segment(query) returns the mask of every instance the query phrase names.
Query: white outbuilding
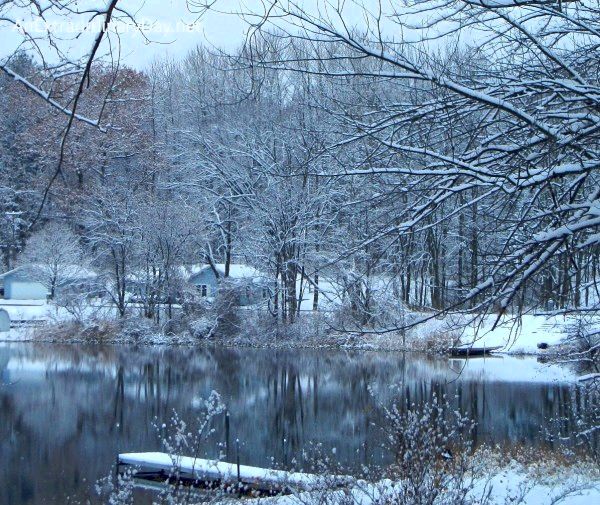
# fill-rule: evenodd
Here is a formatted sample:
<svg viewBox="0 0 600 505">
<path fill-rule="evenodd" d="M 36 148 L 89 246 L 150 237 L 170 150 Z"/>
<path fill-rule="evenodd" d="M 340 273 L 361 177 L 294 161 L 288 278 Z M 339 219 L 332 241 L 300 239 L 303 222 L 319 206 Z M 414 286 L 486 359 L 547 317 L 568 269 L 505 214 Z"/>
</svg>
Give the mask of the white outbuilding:
<svg viewBox="0 0 600 505">
<path fill-rule="evenodd" d="M 25 264 L 17 267 L 0 275 L 0 281 L 3 297 L 9 300 L 46 300 L 50 295 L 50 285 L 54 284 L 55 293 L 70 290 L 89 292 L 93 290 L 98 276 L 93 272 L 77 265 L 61 265 L 57 268 L 39 264 Z"/>
<path fill-rule="evenodd" d="M 45 300 L 49 293 L 47 287 L 33 278 L 28 268 L 18 267 L 0 275 L 0 281 L 3 285 L 4 298 L 18 300 Z"/>
<path fill-rule="evenodd" d="M 5 332 L 10 330 L 10 318 L 7 311 L 3 309 L 0 309 L 0 332 Z"/>
</svg>

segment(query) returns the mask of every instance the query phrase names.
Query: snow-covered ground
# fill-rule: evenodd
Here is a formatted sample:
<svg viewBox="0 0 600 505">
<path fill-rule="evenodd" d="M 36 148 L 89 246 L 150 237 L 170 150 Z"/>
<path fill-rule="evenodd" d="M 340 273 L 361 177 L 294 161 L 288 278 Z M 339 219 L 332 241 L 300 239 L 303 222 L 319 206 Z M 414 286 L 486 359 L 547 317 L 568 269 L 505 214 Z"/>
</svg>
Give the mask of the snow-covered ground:
<svg viewBox="0 0 600 505">
<path fill-rule="evenodd" d="M 461 346 L 488 347 L 501 346 L 500 352 L 510 354 L 538 354 L 546 352 L 544 347 L 551 348 L 561 343 L 568 335 L 576 323 L 576 318 L 571 316 L 551 316 L 526 314 L 519 319 L 505 315 L 495 327 L 496 317 L 492 315 L 488 316 L 481 322 L 467 324 L 463 316 L 448 316 L 443 320 L 432 319 L 412 329 L 406 341 L 407 346 L 423 350 L 418 344 L 428 339 L 443 342 L 443 334 L 453 334 L 452 341 L 458 336 Z M 38 325 L 43 322 L 52 323 L 68 320 L 73 317 L 64 309 L 40 300 L 0 300 L 0 308 L 6 310 L 12 321 L 27 321 Z M 378 349 L 398 349 L 402 347 L 402 340 L 397 334 L 386 334 L 355 337 L 340 335 L 337 342 L 341 348 L 347 345 L 351 347 Z M 339 305 L 340 301 L 332 284 L 324 280 L 321 285 L 320 306 L 325 313 Z M 0 332 L 0 340 L 29 340 L 31 336 L 31 328 L 14 328 L 9 332 Z M 114 316 L 114 308 L 107 305 L 90 304 L 88 311 L 96 317 L 100 314 L 107 316 Z M 301 308 L 307 312 L 312 313 L 312 293 L 307 288 Z M 312 341 L 316 346 L 319 340 L 316 336 Z M 416 314 L 417 318 L 425 315 Z M 452 345 L 448 339 L 447 346 Z M 335 344 L 335 340 L 328 343 Z"/>
<path fill-rule="evenodd" d="M 586 466 L 549 468 L 543 464 L 527 466 L 516 462 L 512 462 L 501 468 L 492 469 L 483 476 L 475 478 L 468 496 L 476 503 L 482 503 L 481 497 L 489 495 L 489 505 L 521 504 L 526 505 L 588 505 L 600 503 L 600 477 L 598 470 Z M 329 491 L 305 492 L 293 495 L 261 499 L 252 501 L 264 505 L 308 505 L 320 503 L 340 504 L 351 503 L 355 505 L 374 505 L 378 503 L 394 503 L 394 490 L 399 484 L 387 481 L 374 484 L 361 483 L 349 491 Z"/>
<path fill-rule="evenodd" d="M 521 503 L 525 505 L 553 505 L 559 503 L 565 505 L 588 505 L 600 503 L 600 477 L 596 474 L 584 473 L 579 469 L 556 469 L 543 477 L 520 464 L 514 463 L 493 474 L 488 481 L 482 479 L 477 482 L 474 491 L 474 496 L 481 492 L 486 484 L 491 490 L 491 502 L 495 505 L 511 503 Z M 518 502 L 521 496 L 523 501 Z"/>
<path fill-rule="evenodd" d="M 4 309 L 9 315 L 11 321 L 45 321 L 55 316 L 56 308 L 51 306 L 44 301 L 40 300 L 8 300 L 2 299 L 0 302 L 0 308 Z"/>
<path fill-rule="evenodd" d="M 547 317 L 543 315 L 524 315 L 518 320 L 511 316 L 504 316 L 494 329 L 495 316 L 487 316 L 481 325 L 470 325 L 464 328 L 460 338 L 460 343 L 467 346 L 484 347 L 502 346 L 501 351 L 516 354 L 532 354 L 540 352 L 539 344 L 545 344 L 549 347 L 560 344 L 568 335 L 570 329 L 576 322 L 575 317 L 557 316 Z"/>
<path fill-rule="evenodd" d="M 330 311 L 336 309 L 342 304 L 341 295 L 341 287 L 333 281 L 325 278 L 320 278 L 318 287 L 319 291 L 318 307 L 320 311 Z M 313 310 L 314 288 L 311 284 L 305 281 L 303 284 L 302 297 L 300 304 L 301 311 L 308 312 Z M 297 286 L 297 293 L 299 299 L 300 297 L 300 277 L 298 277 Z"/>
<path fill-rule="evenodd" d="M 63 308 L 43 300 L 14 300 L 0 299 L 0 308 L 6 311 L 11 319 L 11 323 L 14 327 L 8 332 L 0 332 L 0 341 L 24 341 L 31 340 L 34 330 L 45 324 L 57 323 L 74 319 L 73 315 Z M 107 316 L 114 317 L 115 313 L 115 308 L 107 304 L 91 303 L 84 311 L 92 317 Z"/>
</svg>

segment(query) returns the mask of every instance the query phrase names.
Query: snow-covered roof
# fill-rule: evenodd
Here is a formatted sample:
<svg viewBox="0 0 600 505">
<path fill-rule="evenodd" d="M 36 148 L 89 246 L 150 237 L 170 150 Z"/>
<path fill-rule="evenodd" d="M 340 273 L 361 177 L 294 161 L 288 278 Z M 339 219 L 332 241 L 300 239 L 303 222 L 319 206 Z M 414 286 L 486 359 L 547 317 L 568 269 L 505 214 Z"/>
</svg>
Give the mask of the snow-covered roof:
<svg viewBox="0 0 600 505">
<path fill-rule="evenodd" d="M 250 279 L 264 276 L 260 271 L 255 268 L 248 265 L 240 264 L 230 264 L 229 273 L 229 277 L 235 279 Z M 182 267 L 182 275 L 186 276 L 190 278 L 206 271 L 211 270 L 211 266 L 207 264 L 198 264 L 194 265 L 189 265 Z M 221 276 L 225 276 L 225 264 L 221 263 L 216 263 L 214 266 Z"/>
<path fill-rule="evenodd" d="M 59 277 L 64 280 L 84 280 L 96 278 L 97 274 L 93 271 L 79 265 L 71 264 L 65 264 L 58 267 Z M 51 269 L 50 265 L 38 264 L 33 263 L 31 264 L 26 264 L 18 266 L 11 270 L 0 274 L 0 279 L 3 279 L 12 274 L 21 272 L 25 274 L 36 272 L 45 272 Z"/>
</svg>

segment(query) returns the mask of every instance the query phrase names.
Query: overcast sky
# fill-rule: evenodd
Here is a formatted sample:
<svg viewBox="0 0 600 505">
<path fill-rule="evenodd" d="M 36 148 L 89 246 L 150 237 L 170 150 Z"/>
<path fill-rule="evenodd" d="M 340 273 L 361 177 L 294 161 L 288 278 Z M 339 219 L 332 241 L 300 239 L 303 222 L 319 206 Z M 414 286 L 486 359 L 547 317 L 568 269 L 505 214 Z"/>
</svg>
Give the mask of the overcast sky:
<svg viewBox="0 0 600 505">
<path fill-rule="evenodd" d="M 208 11 L 201 16 L 197 13 L 191 12 L 185 0 L 146 0 L 123 0 L 129 12 L 136 12 L 136 19 L 151 43 L 145 40 L 144 36 L 136 30 L 129 30 L 120 36 L 124 60 L 127 64 L 140 68 L 149 64 L 154 58 L 168 56 L 180 58 L 199 44 L 206 44 L 229 50 L 233 49 L 242 43 L 247 26 L 240 18 L 234 15 Z M 218 6 L 225 11 L 235 11 L 240 9 L 238 0 L 219 0 Z M 255 0 L 246 0 L 246 5 L 259 9 L 262 2 Z"/>
<path fill-rule="evenodd" d="M 128 12 L 136 21 L 137 27 L 123 16 L 111 25 L 110 37 L 105 37 L 100 53 L 107 54 L 110 41 L 114 52 L 119 39 L 121 51 L 120 58 L 126 65 L 141 69 L 147 67 L 152 61 L 166 56 L 176 59 L 182 58 L 197 45 L 202 44 L 229 50 L 233 50 L 243 42 L 248 26 L 245 21 L 233 13 L 241 11 L 262 14 L 265 8 L 262 0 L 216 0 L 214 9 L 204 13 L 194 12 L 186 0 L 120 0 L 118 6 Z M 86 57 L 101 26 L 102 16 L 98 16 L 95 26 L 88 26 L 91 14 L 47 15 L 45 24 L 24 9 L 19 10 L 13 7 L 10 11 L 0 7 L 0 19 L 8 17 L 22 24 L 26 31 L 40 37 L 38 44 L 48 60 L 58 60 L 49 46 L 44 43 L 43 36 L 48 29 L 62 51 L 71 60 Z M 0 59 L 5 58 L 16 50 L 25 38 L 14 25 L 0 20 Z M 344 20 L 350 26 L 365 27 L 363 5 L 374 10 L 378 0 L 361 0 L 344 3 Z M 307 9 L 315 11 L 317 5 L 324 6 L 327 1 L 307 0 L 295 0 Z M 82 11 L 98 5 L 98 0 L 79 0 L 75 5 Z M 387 27 L 383 28 L 387 36 L 397 37 L 400 33 L 399 28 L 388 20 Z M 405 26 L 401 32 L 404 41 L 411 40 Z M 398 3 L 388 4 L 384 2 L 384 6 L 398 8 Z M 190 3 L 202 3 L 202 0 L 191 0 Z M 327 14 L 325 9 L 320 11 L 320 15 Z M 333 6 L 338 4 L 332 0 Z"/>
<path fill-rule="evenodd" d="M 184 56 L 198 44 L 210 45 L 229 50 L 236 49 L 243 41 L 248 25 L 239 17 L 230 13 L 241 11 L 245 12 L 264 13 L 265 6 L 261 0 L 216 0 L 214 9 L 202 14 L 193 11 L 185 0 L 120 0 L 118 6 L 134 16 L 138 27 L 120 20 L 112 24 L 110 41 L 121 40 L 121 60 L 130 66 L 141 69 L 157 58 L 168 56 L 178 59 Z M 54 39 L 59 41 L 60 49 L 72 59 L 86 56 L 99 29 L 102 17 L 97 18 L 97 24 L 86 30 L 91 14 L 70 14 L 66 16 L 46 15 L 46 25 L 26 10 L 13 8 L 12 10 L 0 9 L 0 14 L 20 23 L 27 31 L 41 37 L 38 42 L 46 57 L 52 57 L 52 50 L 45 46 L 42 37 L 48 28 Z M 4 58 L 13 53 L 24 39 L 13 24 L 0 21 L 0 58 Z M 364 24 L 360 3 L 373 8 L 378 0 L 364 0 L 357 2 L 344 2 L 344 19 L 351 25 Z M 79 0 L 75 5 L 82 11 L 98 5 L 98 0 Z M 295 0 L 308 9 L 315 9 L 317 5 L 324 5 L 316 0 Z M 101 48 L 105 54 L 108 50 L 108 45 L 106 40 Z"/>
<path fill-rule="evenodd" d="M 116 22 L 110 31 L 112 41 L 121 39 L 121 58 L 127 65 L 142 69 L 154 59 L 168 55 L 179 59 L 198 44 L 208 44 L 227 49 L 232 49 L 240 45 L 243 40 L 247 26 L 238 16 L 214 12 L 209 12 L 200 16 L 189 9 L 186 0 L 121 0 L 118 5 L 134 16 L 138 24 L 138 30 L 124 22 Z M 94 27 L 87 33 L 81 34 L 89 19 L 89 14 L 64 17 L 47 15 L 45 24 L 24 10 L 13 9 L 7 13 L 11 19 L 20 23 L 28 32 L 40 37 L 38 43 L 46 56 L 53 54 L 44 47 L 43 35 L 48 28 L 54 37 L 60 39 L 60 49 L 71 58 L 83 57 L 89 50 L 98 27 Z M 4 58 L 13 53 L 23 41 L 23 37 L 12 23 L 0 23 L 0 58 Z M 219 0 L 217 4 L 222 11 L 236 11 L 240 9 L 240 0 Z M 263 8 L 260 0 L 244 0 L 245 9 L 251 8 L 259 11 Z M 78 2 L 80 10 L 99 4 L 91 0 Z M 105 54 L 108 50 L 108 46 L 105 42 L 102 48 Z"/>
</svg>

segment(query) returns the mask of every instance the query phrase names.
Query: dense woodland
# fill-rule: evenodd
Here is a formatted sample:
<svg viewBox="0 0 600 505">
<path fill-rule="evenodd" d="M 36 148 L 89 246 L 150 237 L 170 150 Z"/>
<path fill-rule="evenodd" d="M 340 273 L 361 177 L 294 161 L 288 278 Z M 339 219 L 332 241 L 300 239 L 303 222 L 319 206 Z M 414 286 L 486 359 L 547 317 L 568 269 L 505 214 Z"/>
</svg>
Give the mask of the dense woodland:
<svg viewBox="0 0 600 505">
<path fill-rule="evenodd" d="M 323 303 L 322 283 L 334 284 L 361 326 L 398 327 L 398 309 L 491 311 L 556 310 L 593 310 L 599 298 L 600 194 L 600 7 L 597 1 L 559 5 L 537 2 L 516 8 L 467 2 L 417 4 L 413 9 L 439 8 L 430 23 L 445 22 L 434 39 L 450 40 L 463 26 L 478 31 L 477 43 L 417 44 L 383 36 L 373 15 L 365 11 L 367 29 L 350 29 L 330 19 L 315 17 L 292 3 L 274 8 L 280 16 L 257 27 L 240 50 L 230 55 L 200 46 L 180 60 L 159 60 L 143 71 L 95 62 L 78 103 L 77 114 L 94 119 L 97 125 L 75 119 L 65 138 L 66 114 L 23 87 L 16 74 L 48 93 L 59 104 L 73 104 L 81 74 L 52 72 L 24 54 L 13 55 L 0 78 L 0 250 L 4 270 L 13 267 L 23 255 L 31 258 L 26 245 L 44 233 L 43 243 L 53 240 L 78 262 L 85 262 L 106 275 L 118 311 L 125 315 L 130 274 L 146 274 L 157 296 L 178 290 L 177 266 L 194 263 L 247 263 L 267 273 L 277 284 L 272 303 L 282 322 L 294 322 L 300 315 L 297 293 L 310 291 L 314 310 Z M 388 19 L 407 29 L 399 13 Z"/>
</svg>

